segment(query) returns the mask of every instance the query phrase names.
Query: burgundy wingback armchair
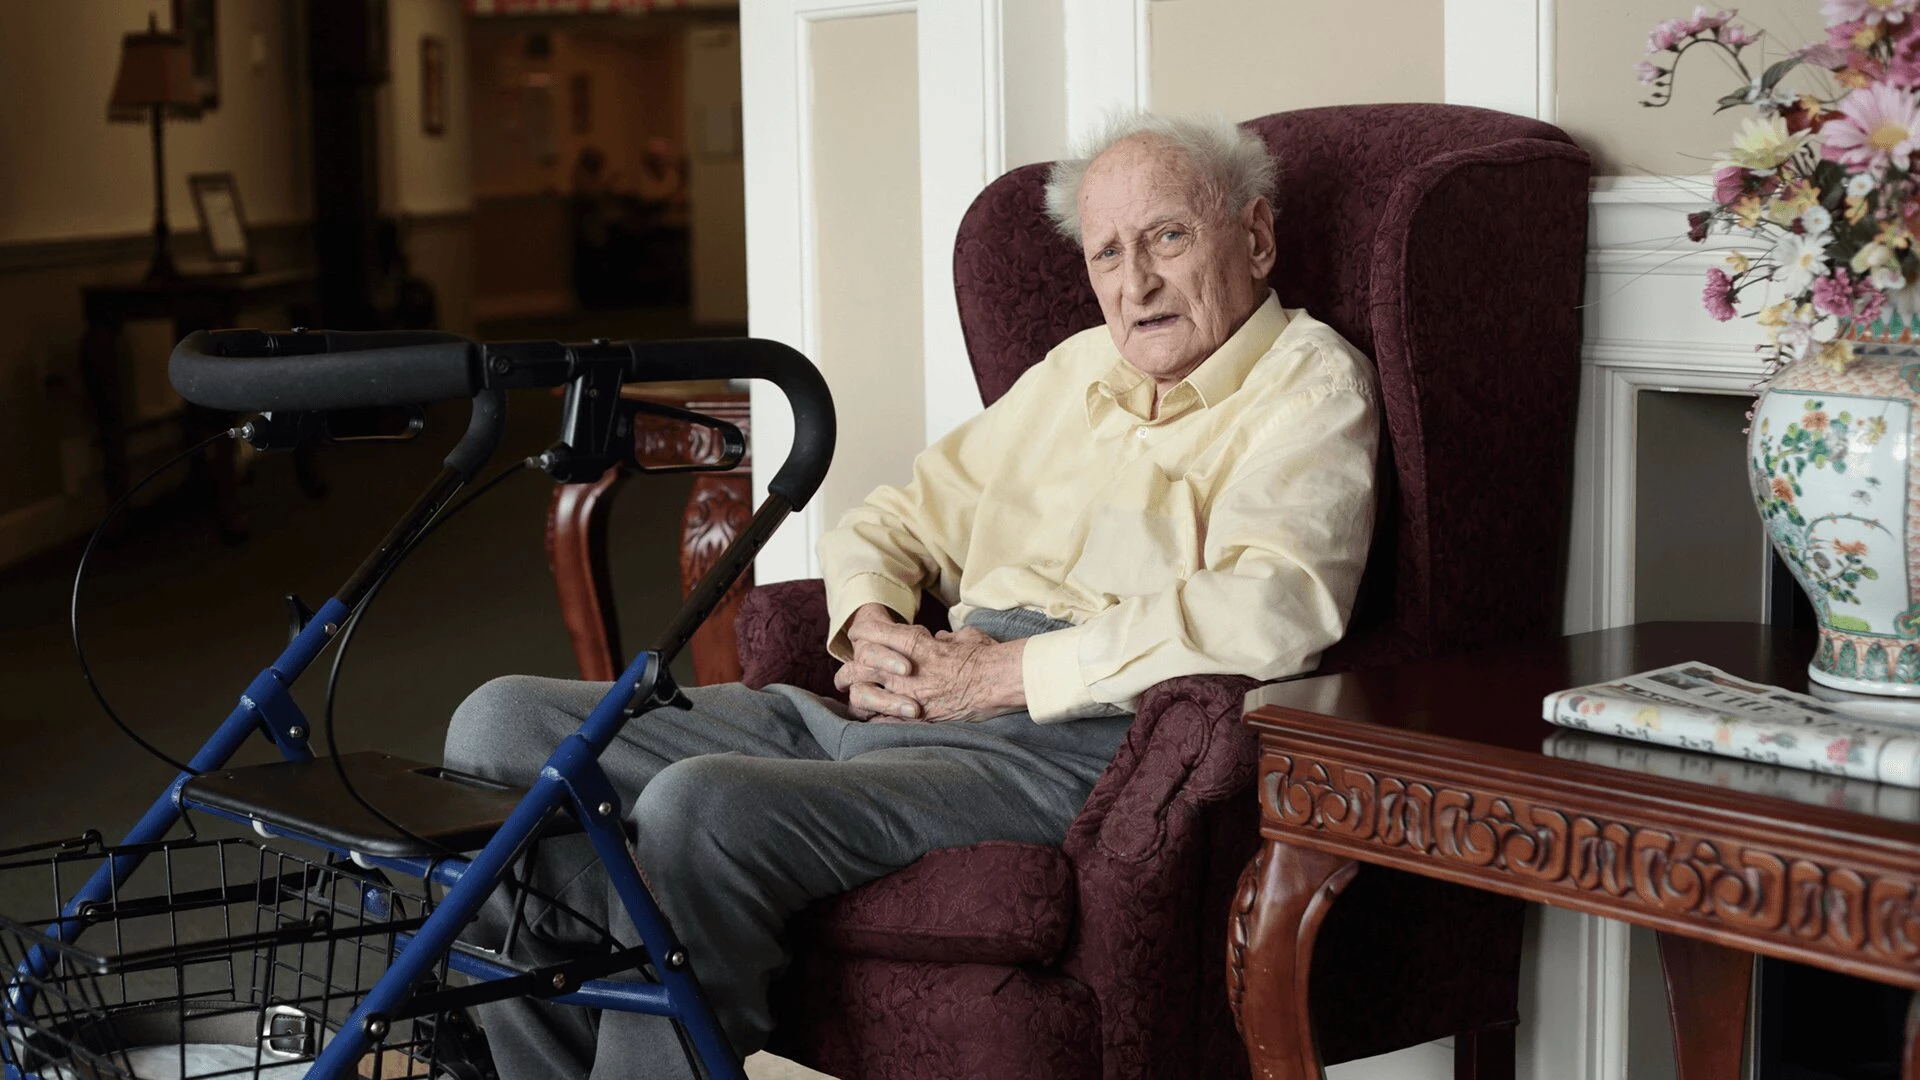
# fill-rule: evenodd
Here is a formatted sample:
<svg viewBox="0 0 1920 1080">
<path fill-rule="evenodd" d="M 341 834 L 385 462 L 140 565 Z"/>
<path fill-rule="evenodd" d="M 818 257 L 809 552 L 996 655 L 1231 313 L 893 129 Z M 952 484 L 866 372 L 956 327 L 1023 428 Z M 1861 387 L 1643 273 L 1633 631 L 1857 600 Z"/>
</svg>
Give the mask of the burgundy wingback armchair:
<svg viewBox="0 0 1920 1080">
<path fill-rule="evenodd" d="M 1305 307 L 1377 361 L 1384 415 L 1380 522 L 1351 632 L 1320 664 L 1326 672 L 1557 631 L 1569 500 L 1589 158 L 1554 126 L 1505 114 L 1436 104 L 1315 108 L 1251 120 L 1281 164 L 1276 205 L 1279 258 L 1270 280 L 1286 307 Z M 1244 1077 L 1249 1067 L 1226 1004 L 1227 915 L 1239 872 L 1256 846 L 1255 743 L 1238 721 L 1249 679 L 1193 676 L 1159 684 L 1143 696 L 1129 734 L 1060 848 L 999 842 L 934 852 L 901 871 L 816 907 L 796 930 L 796 961 L 780 985 L 774 1049 L 846 1080 Z M 1329 1064 L 1455 1035 L 1459 1077 L 1511 1075 L 1522 905 L 1370 866 L 1354 880 L 1320 932 L 1313 972 L 1318 1051 Z M 1045 166 L 1025 166 L 989 184 L 963 219 L 954 255 L 958 305 L 982 400 L 993 403 L 1057 342 L 1102 320 L 1077 250 L 1054 234 L 1041 212 Z M 745 681 L 833 692 L 822 584 L 812 581 L 768 585 L 749 592 L 736 625 Z"/>
</svg>

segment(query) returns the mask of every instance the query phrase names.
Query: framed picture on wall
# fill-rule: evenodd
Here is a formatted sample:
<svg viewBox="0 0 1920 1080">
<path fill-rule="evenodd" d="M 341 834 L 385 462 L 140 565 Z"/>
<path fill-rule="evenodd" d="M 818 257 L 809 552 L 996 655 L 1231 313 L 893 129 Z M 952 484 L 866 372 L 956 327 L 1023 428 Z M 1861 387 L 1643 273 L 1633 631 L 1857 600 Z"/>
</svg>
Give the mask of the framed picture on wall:
<svg viewBox="0 0 1920 1080">
<path fill-rule="evenodd" d="M 252 271 L 254 264 L 237 186 L 231 173 L 193 173 L 188 179 L 196 211 L 213 261 L 245 271 Z"/>
<path fill-rule="evenodd" d="M 432 136 L 443 136 L 446 124 L 447 98 L 444 44 L 440 38 L 433 36 L 422 36 L 420 40 L 421 120 L 423 133 Z"/>
<path fill-rule="evenodd" d="M 192 73 L 199 98 L 199 106 L 203 111 L 217 108 L 219 101 L 219 68 L 216 0 L 172 0 L 172 21 L 175 32 L 184 38 L 188 48 Z"/>
</svg>

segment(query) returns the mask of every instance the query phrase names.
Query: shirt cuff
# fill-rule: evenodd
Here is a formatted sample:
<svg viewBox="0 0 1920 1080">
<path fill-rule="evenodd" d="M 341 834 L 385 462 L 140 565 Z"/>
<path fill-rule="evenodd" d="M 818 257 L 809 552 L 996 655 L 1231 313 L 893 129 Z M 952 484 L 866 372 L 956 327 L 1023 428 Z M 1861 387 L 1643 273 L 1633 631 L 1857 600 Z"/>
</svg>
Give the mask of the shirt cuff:
<svg viewBox="0 0 1920 1080">
<path fill-rule="evenodd" d="M 846 634 L 846 629 L 855 612 L 868 603 L 879 603 L 900 615 L 903 621 L 911 621 L 916 613 L 919 599 L 917 591 L 882 575 L 868 572 L 855 575 L 828 589 L 829 627 L 828 652 L 836 659 L 844 663 L 852 660 L 852 649 Z"/>
<path fill-rule="evenodd" d="M 1079 644 L 1083 631 L 1081 627 L 1071 627 L 1026 638 L 1022 659 L 1022 678 L 1028 713 L 1035 723 L 1047 724 L 1109 713 L 1110 709 L 1095 701 L 1080 673 Z"/>
</svg>

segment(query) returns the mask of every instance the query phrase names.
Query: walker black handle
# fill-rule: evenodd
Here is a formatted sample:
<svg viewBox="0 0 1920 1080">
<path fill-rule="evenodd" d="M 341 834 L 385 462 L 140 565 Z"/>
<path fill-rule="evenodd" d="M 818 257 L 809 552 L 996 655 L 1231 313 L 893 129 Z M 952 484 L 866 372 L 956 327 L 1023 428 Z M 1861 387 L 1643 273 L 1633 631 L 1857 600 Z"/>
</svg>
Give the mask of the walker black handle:
<svg viewBox="0 0 1920 1080">
<path fill-rule="evenodd" d="M 251 330 L 195 331 L 179 343 L 172 353 L 168 375 L 174 387 L 188 401 L 208 408 L 239 412 L 311 411 L 413 404 L 471 397 L 484 386 L 478 347 L 457 335 L 431 331 L 377 332 L 306 331 L 270 332 Z"/>
<path fill-rule="evenodd" d="M 804 507 L 820 486 L 831 462 L 836 440 L 836 419 L 831 393 L 817 366 L 794 348 L 768 339 L 737 338 L 654 342 L 627 342 L 632 358 L 625 382 L 649 382 L 723 378 L 764 380 L 778 387 L 786 397 L 794 426 L 792 449 L 767 487 L 797 509 Z"/>
<path fill-rule="evenodd" d="M 431 331 L 370 332 L 225 330 L 190 334 L 173 350 L 169 378 L 185 399 L 205 407 L 238 412 L 308 411 L 401 405 L 471 397 L 483 390 L 560 386 L 602 365 L 616 366 L 624 383 L 733 378 L 769 380 L 787 397 L 794 421 L 794 446 L 768 487 L 797 509 L 807 504 L 825 477 L 836 439 L 832 397 L 816 366 L 799 352 L 779 342 L 751 338 L 645 342 L 518 342 L 479 346 L 455 335 Z"/>
</svg>

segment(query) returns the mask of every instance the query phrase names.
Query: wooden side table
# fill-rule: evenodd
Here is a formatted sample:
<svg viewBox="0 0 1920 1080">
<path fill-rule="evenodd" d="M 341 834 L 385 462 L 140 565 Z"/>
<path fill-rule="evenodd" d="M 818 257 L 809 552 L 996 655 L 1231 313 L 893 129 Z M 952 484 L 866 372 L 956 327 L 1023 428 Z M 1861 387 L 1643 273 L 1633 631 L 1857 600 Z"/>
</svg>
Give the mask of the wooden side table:
<svg viewBox="0 0 1920 1080">
<path fill-rule="evenodd" d="M 233 327 L 247 308 L 286 307 L 295 322 L 306 321 L 301 312 L 314 306 L 316 277 L 312 270 L 293 269 L 246 274 L 183 275 L 172 279 L 92 285 L 81 288 L 86 329 L 79 352 L 84 386 L 102 440 L 104 484 L 109 503 L 124 493 L 129 482 L 127 440 L 126 373 L 122 370 L 120 340 L 125 323 L 143 319 L 170 319 L 175 342 L 197 330 Z M 238 503 L 231 444 L 221 446 L 210 458 L 209 465 L 220 529 L 229 539 L 244 536 L 247 529 Z M 189 438 L 200 428 L 211 434 L 219 422 L 204 410 L 188 405 Z M 318 480 L 310 474 L 311 460 L 302 458 L 302 483 L 312 491 Z"/>
<path fill-rule="evenodd" d="M 617 467 L 591 483 L 557 485 L 549 505 L 547 548 L 564 619 L 583 679 L 612 680 L 624 665 L 608 565 L 607 532 L 613 500 L 629 475 Z M 698 473 L 683 514 L 679 566 L 683 596 L 687 595 L 749 521 L 752 513 L 751 454 L 726 473 Z M 691 646 L 696 685 L 738 681 L 742 673 L 733 626 L 740 602 L 752 583 L 751 570 L 741 578 L 694 635 Z M 643 414 L 635 430 L 637 458 L 644 464 L 670 465 L 718 459 L 720 449 L 710 429 Z M 626 396 L 663 403 L 725 420 L 750 434 L 748 394 L 721 382 L 623 388 Z"/>
<path fill-rule="evenodd" d="M 1542 746 L 1559 729 L 1538 719 L 1548 692 L 1694 659 L 1737 675 L 1803 691 L 1813 635 L 1752 625 L 1671 623 L 1642 625 L 1416 663 L 1275 684 L 1250 693 L 1248 723 L 1261 739 L 1257 777 L 1263 846 L 1242 877 L 1228 932 L 1228 992 L 1258 1078 L 1308 1078 L 1322 1075 L 1312 1035 L 1309 973 L 1318 930 L 1361 861 L 1650 927 L 1658 931 L 1681 1080 L 1738 1080 L 1755 952 L 1920 991 L 1920 824 L 1907 815 L 1843 808 L 1546 756 Z M 1904 1076 L 1920 1080 L 1919 1004 L 1909 1018 Z"/>
</svg>

